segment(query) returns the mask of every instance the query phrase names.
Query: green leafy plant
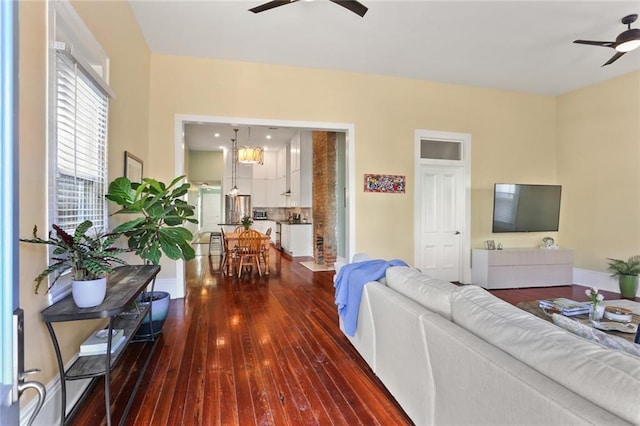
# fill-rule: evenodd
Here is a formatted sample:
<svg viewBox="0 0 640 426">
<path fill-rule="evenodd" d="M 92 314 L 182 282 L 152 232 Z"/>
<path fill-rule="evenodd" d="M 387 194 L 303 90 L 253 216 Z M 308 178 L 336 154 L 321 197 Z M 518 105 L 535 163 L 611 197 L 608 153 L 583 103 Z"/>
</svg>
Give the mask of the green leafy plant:
<svg viewBox="0 0 640 426">
<path fill-rule="evenodd" d="M 640 255 L 630 257 L 627 261 L 617 259 L 607 258 L 608 262 L 608 271 L 612 272 L 612 276 L 618 276 L 622 275 L 637 276 L 640 274 Z"/>
<path fill-rule="evenodd" d="M 253 220 L 248 216 L 243 216 L 241 220 L 241 224 L 243 225 L 245 229 L 249 229 L 253 223 Z"/>
<path fill-rule="evenodd" d="M 142 183 L 132 183 L 128 178 L 122 177 L 116 179 L 110 183 L 106 198 L 122 207 L 113 214 L 138 214 L 142 215 L 122 224 L 115 228 L 114 232 L 123 233 L 128 239 L 128 247 L 144 260 L 157 265 L 163 253 L 168 257 L 175 260 L 180 259 L 189 260 L 195 258 L 195 252 L 191 245 L 192 233 L 182 225 L 187 222 L 198 223 L 193 217 L 195 208 L 181 198 L 187 194 L 190 185 L 186 183 L 179 185 L 184 176 L 179 176 L 168 185 L 151 178 L 144 178 Z"/>
<path fill-rule="evenodd" d="M 55 284 L 64 272 L 71 270 L 74 281 L 84 281 L 98 279 L 113 272 L 112 264 L 126 264 L 126 262 L 116 256 L 129 250 L 113 246 L 120 236 L 117 232 L 104 234 L 95 230 L 94 235 L 88 234 L 94 225 L 90 220 L 86 220 L 77 227 L 72 236 L 56 224 L 52 225 L 53 230 L 49 232 L 47 240 L 38 236 L 38 228 L 34 225 L 33 232 L 33 238 L 19 240 L 23 242 L 50 245 L 54 247 L 52 257 L 53 263 L 41 272 L 35 279 L 35 293 L 37 294 L 42 281 L 54 272 L 57 274 L 50 284 L 49 289 Z"/>
</svg>

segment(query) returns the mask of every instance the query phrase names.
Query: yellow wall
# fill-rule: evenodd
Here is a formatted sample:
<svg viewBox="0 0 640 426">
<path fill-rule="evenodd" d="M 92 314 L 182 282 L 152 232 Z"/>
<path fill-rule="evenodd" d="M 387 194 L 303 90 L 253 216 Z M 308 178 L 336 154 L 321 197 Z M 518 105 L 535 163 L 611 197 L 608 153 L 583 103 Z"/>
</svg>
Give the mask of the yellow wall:
<svg viewBox="0 0 640 426">
<path fill-rule="evenodd" d="M 564 187 L 559 244 L 577 249 L 578 267 L 600 269 L 603 257 L 635 255 L 640 233 L 638 210 L 638 154 L 640 77 L 638 73 L 557 98 L 371 75 L 150 54 L 127 1 L 121 0 L 94 2 L 74 1 L 73 5 L 111 58 L 111 85 L 117 96 L 110 102 L 109 127 L 109 179 L 122 175 L 124 149 L 144 160 L 145 175 L 168 181 L 174 177 L 174 115 L 185 114 L 308 121 L 353 123 L 355 127 L 356 183 L 361 182 L 364 173 L 406 174 L 408 181 L 406 195 L 364 193 L 358 184 L 355 189 L 357 221 L 355 250 L 367 252 L 374 257 L 413 259 L 414 130 L 421 129 L 468 133 L 472 135 L 472 246 L 479 247 L 489 237 L 509 247 L 538 245 L 542 234 L 491 234 L 492 190 L 494 182 L 561 183 Z M 20 235 L 29 236 L 34 223 L 44 230 L 46 223 L 46 62 L 46 10 L 44 1 L 20 2 Z M 33 279 L 46 265 L 44 247 L 20 245 L 20 303 L 26 309 L 27 366 L 44 368 L 38 379 L 47 383 L 56 373 L 50 340 L 38 314 L 47 302 L 44 295 L 33 296 Z M 65 325 L 61 326 L 63 351 L 68 361 L 93 326 Z M 162 266 L 167 277 L 173 275 L 173 264 Z"/>
<path fill-rule="evenodd" d="M 413 261 L 413 255 L 413 224 L 414 130 L 419 129 L 472 133 L 472 245 L 481 246 L 484 239 L 491 238 L 492 188 L 495 181 L 509 181 L 533 183 L 556 183 L 556 119 L 555 98 L 372 75 L 152 54 L 151 74 L 150 131 L 151 148 L 149 153 L 153 171 L 166 180 L 174 172 L 174 118 L 176 114 L 185 114 L 325 122 L 353 123 L 355 127 L 356 183 L 361 181 L 364 173 L 406 174 L 408 179 L 407 193 L 403 195 L 364 193 L 359 184 L 355 189 L 357 217 L 355 251 L 365 251 L 375 257 L 397 257 Z M 519 234 L 501 237 L 504 246 L 535 246 L 543 236 Z"/>
<path fill-rule="evenodd" d="M 224 168 L 223 155 L 222 151 L 189 151 L 187 156 L 188 162 L 187 171 L 188 169 L 188 180 L 191 182 L 203 182 L 212 183 L 216 182 L 222 184 L 224 177 Z"/>
<path fill-rule="evenodd" d="M 150 55 L 142 34 L 134 18 L 128 2 L 121 0 L 104 2 L 74 2 L 73 5 L 111 59 L 111 86 L 117 96 L 110 101 L 109 120 L 109 179 L 123 175 L 123 162 L 124 150 L 129 150 L 148 162 L 148 116 Z M 19 234 L 28 238 L 35 223 L 43 231 L 47 229 L 46 188 L 46 62 L 47 20 L 45 1 L 26 1 L 19 4 L 19 143 L 20 215 Z M 20 244 L 20 304 L 25 310 L 26 344 L 25 368 L 39 367 L 44 371 L 34 379 L 47 383 L 57 374 L 54 351 L 48 334 L 38 315 L 46 305 L 47 297 L 42 290 L 39 295 L 34 295 L 33 279 L 46 265 L 45 247 L 27 244 Z M 63 323 L 56 326 L 66 363 L 77 352 L 80 344 L 99 323 Z"/>
<path fill-rule="evenodd" d="M 606 257 L 625 259 L 640 252 L 640 72 L 636 72 L 558 97 L 558 170 L 559 182 L 563 184 L 562 212 L 563 216 L 560 232 L 563 244 L 576 250 L 576 267 L 598 271 L 606 271 Z"/>
</svg>

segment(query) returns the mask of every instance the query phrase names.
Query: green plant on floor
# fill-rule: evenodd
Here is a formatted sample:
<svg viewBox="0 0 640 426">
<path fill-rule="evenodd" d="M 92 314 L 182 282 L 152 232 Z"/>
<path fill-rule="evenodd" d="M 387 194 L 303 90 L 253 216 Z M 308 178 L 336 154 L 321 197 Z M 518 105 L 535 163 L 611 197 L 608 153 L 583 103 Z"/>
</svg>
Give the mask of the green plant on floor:
<svg viewBox="0 0 640 426">
<path fill-rule="evenodd" d="M 157 265 L 163 253 L 171 259 L 176 260 L 180 259 L 189 260 L 195 258 L 195 252 L 191 244 L 193 237 L 192 233 L 182 225 L 186 223 L 199 223 L 194 217 L 195 207 L 182 199 L 187 193 L 190 185 L 186 183 L 179 184 L 185 176 L 179 176 L 167 185 L 162 182 L 149 178 L 143 178 L 141 183 L 131 182 L 127 177 L 119 177 L 110 183 L 106 198 L 122 207 L 113 214 L 139 214 L 139 216 L 116 227 L 114 231 L 125 235 L 128 239 L 128 247 L 147 262 Z"/>
<path fill-rule="evenodd" d="M 640 273 L 640 256 L 636 255 L 631 257 L 626 261 L 618 259 L 607 258 L 608 262 L 608 269 L 612 274 L 613 277 L 618 277 L 620 293 L 623 298 L 635 298 L 636 296 L 638 284 L 638 276 Z"/>
<path fill-rule="evenodd" d="M 608 270 L 612 272 L 612 276 L 614 277 L 622 275 L 637 276 L 640 274 L 640 256 L 636 255 L 631 257 L 626 261 L 618 259 L 607 258 L 608 262 Z"/>
<path fill-rule="evenodd" d="M 103 277 L 113 272 L 112 265 L 117 264 L 126 265 L 125 261 L 116 256 L 129 250 L 113 246 L 121 235 L 117 232 L 104 234 L 98 231 L 90 232 L 93 227 L 93 223 L 89 219 L 78 225 L 72 236 L 56 224 L 52 225 L 53 230 L 49 232 L 48 239 L 44 239 L 38 236 L 38 228 L 34 225 L 33 232 L 33 238 L 19 240 L 23 242 L 49 245 L 53 247 L 52 263 L 35 278 L 35 293 L 37 294 L 42 281 L 54 272 L 57 274 L 50 284 L 49 289 L 55 284 L 64 272 L 71 270 L 73 281 L 89 281 Z"/>
</svg>

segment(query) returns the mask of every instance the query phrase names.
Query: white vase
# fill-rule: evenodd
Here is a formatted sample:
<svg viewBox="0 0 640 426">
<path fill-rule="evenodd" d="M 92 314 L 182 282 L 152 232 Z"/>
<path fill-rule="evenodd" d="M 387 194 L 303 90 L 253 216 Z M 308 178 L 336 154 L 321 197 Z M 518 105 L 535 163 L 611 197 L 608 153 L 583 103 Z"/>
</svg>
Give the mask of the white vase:
<svg viewBox="0 0 640 426">
<path fill-rule="evenodd" d="M 105 277 L 94 280 L 82 281 L 72 281 L 72 296 L 76 305 L 81 308 L 87 308 L 96 306 L 102 303 L 106 295 L 106 289 L 107 279 Z"/>
</svg>

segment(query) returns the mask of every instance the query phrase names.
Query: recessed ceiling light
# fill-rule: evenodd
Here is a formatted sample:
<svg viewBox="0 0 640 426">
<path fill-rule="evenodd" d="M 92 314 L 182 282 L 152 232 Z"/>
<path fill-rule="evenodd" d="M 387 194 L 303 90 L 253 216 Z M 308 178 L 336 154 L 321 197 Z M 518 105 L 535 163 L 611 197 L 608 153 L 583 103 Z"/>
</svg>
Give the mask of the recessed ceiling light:
<svg viewBox="0 0 640 426">
<path fill-rule="evenodd" d="M 269 134 L 267 134 L 266 137 L 266 139 L 269 139 L 267 140 L 271 139 L 271 135 Z"/>
<path fill-rule="evenodd" d="M 214 136 L 216 138 L 220 137 L 220 134 L 219 133 L 215 133 Z"/>
</svg>

